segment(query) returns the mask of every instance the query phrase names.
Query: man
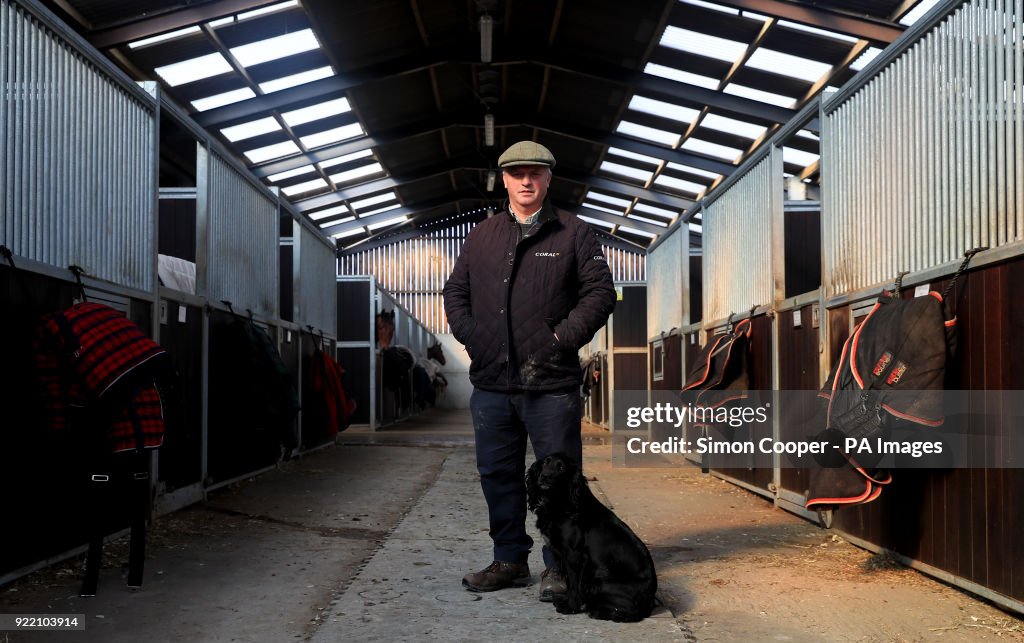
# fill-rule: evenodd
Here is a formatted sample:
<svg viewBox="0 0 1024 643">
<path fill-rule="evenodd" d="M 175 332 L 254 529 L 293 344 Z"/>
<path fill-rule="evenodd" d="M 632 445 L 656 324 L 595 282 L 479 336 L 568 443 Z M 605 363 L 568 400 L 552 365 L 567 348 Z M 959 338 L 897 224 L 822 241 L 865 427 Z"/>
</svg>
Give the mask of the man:
<svg viewBox="0 0 1024 643">
<path fill-rule="evenodd" d="M 476 226 L 467 237 L 444 291 L 445 310 L 455 338 L 464 344 L 471 359 L 470 378 L 474 388 L 471 400 L 479 475 L 487 504 L 494 551 L 493 563 L 481 571 L 465 575 L 462 585 L 472 591 L 492 591 L 531 583 L 527 560 L 533 541 L 526 532 L 525 462 L 527 436 L 538 459 L 562 450 L 578 463 L 582 462 L 579 348 L 588 342 L 612 313 L 616 298 L 611 274 L 597 239 L 586 224 L 567 212 L 555 210 L 546 199 L 556 160 L 545 146 L 524 140 L 509 147 L 497 160 L 509 198 L 503 211 Z M 546 569 L 541 578 L 541 601 L 549 601 L 566 587 L 551 552 L 543 548 Z"/>
</svg>

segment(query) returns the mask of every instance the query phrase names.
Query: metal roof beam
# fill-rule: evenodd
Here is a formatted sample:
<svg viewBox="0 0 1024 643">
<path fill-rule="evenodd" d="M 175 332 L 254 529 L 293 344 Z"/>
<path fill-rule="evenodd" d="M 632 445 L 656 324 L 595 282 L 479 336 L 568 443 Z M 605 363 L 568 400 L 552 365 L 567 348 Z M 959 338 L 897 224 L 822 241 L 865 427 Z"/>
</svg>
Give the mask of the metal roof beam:
<svg viewBox="0 0 1024 643">
<path fill-rule="evenodd" d="M 422 56 L 410 57 L 380 65 L 336 75 L 321 79 L 194 114 L 195 121 L 205 127 L 213 127 L 247 120 L 273 110 L 282 110 L 292 105 L 321 98 L 332 98 L 343 94 L 352 88 L 386 80 L 393 77 L 425 71 L 445 63 L 443 58 L 430 57 L 426 62 Z"/>
<path fill-rule="evenodd" d="M 642 92 L 664 100 L 706 105 L 731 111 L 738 114 L 778 123 L 785 123 L 796 114 L 795 110 L 776 106 L 740 96 L 727 94 L 703 87 L 631 70 L 610 68 L 577 61 L 549 59 L 534 60 L 535 64 L 545 65 L 565 72 L 589 77 L 626 86 L 636 92 Z"/>
<path fill-rule="evenodd" d="M 619 226 L 623 225 L 637 230 L 658 236 L 664 234 L 668 231 L 668 227 L 662 227 L 626 217 L 592 209 L 584 206 L 572 205 L 561 205 L 562 208 L 575 214 L 579 214 Z"/>
<path fill-rule="evenodd" d="M 785 0 L 716 0 L 718 4 L 769 15 L 790 21 L 867 40 L 884 47 L 894 41 L 905 31 L 905 27 L 897 23 L 882 19 L 861 17 L 799 2 L 792 2 Z"/>
<path fill-rule="evenodd" d="M 476 193 L 468 190 L 463 190 L 448 195 L 443 198 L 409 205 L 339 224 L 330 224 L 320 228 L 325 236 L 329 236 L 362 228 L 377 222 L 383 221 L 405 215 L 413 219 L 417 216 L 425 214 L 440 207 L 463 202 L 471 199 L 481 201 Z"/>
<path fill-rule="evenodd" d="M 215 0 L 187 7 L 97 30 L 87 35 L 87 39 L 96 48 L 101 50 L 120 46 L 130 42 L 162 33 L 195 25 L 220 18 L 274 4 L 281 0 Z"/>
<path fill-rule="evenodd" d="M 643 188 L 638 186 L 584 173 L 577 173 L 565 171 L 554 172 L 554 180 L 565 180 L 586 185 L 590 188 L 594 188 L 631 198 L 640 198 L 646 201 L 681 211 L 688 209 L 695 204 L 692 200 Z"/>
<path fill-rule="evenodd" d="M 617 148 L 667 161 L 674 162 L 726 176 L 730 175 L 737 166 L 719 159 L 679 149 L 673 149 L 621 135 L 548 120 L 541 120 L 537 118 L 521 125 L 555 134 Z"/>
</svg>

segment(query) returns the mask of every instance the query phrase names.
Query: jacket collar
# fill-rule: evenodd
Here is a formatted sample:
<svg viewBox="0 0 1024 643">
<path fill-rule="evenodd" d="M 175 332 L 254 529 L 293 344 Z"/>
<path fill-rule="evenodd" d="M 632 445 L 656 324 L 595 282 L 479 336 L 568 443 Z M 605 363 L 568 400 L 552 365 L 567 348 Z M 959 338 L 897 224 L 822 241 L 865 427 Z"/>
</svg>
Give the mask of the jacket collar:
<svg viewBox="0 0 1024 643">
<path fill-rule="evenodd" d="M 545 199 L 536 221 L 535 225 L 542 225 L 550 221 L 557 220 L 558 216 L 549 199 Z M 517 221 L 510 209 L 510 202 L 507 197 L 503 203 L 503 211 L 507 220 L 513 223 Z"/>
</svg>

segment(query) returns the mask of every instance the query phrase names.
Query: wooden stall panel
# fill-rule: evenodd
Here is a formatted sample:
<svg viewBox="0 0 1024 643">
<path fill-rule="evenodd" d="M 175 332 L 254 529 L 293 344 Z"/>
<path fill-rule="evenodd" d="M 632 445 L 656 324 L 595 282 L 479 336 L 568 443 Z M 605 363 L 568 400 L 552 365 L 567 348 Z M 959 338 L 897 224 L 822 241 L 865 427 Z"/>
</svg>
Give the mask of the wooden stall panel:
<svg viewBox="0 0 1024 643">
<path fill-rule="evenodd" d="M 176 390 L 172 392 L 172 403 L 167 408 L 165 441 L 159 452 L 159 480 L 165 484 L 168 491 L 201 482 L 202 420 L 202 333 L 204 312 L 201 308 L 163 299 L 162 306 L 159 343 L 170 353 L 177 375 Z"/>
<path fill-rule="evenodd" d="M 1024 600 L 1024 557 L 1019 554 L 1024 522 L 1014 508 L 1024 497 L 1024 475 L 1021 469 L 990 469 L 894 470 L 893 481 L 875 503 L 837 511 L 834 524 L 843 531 L 1017 600 Z M 1018 338 L 1024 327 L 1024 313 L 1018 302 L 1024 294 L 1024 260 L 1018 259 L 971 272 L 957 284 L 957 292 L 951 299 L 958 317 L 958 350 L 950 369 L 949 390 L 1024 390 L 1024 345 Z M 983 425 L 970 428 L 978 437 L 970 448 L 991 452 L 998 461 L 1000 454 L 1016 448 L 1018 428 L 998 419 L 998 409 L 984 409 Z M 947 281 L 930 283 L 931 289 L 941 291 Z M 906 297 L 913 296 L 913 287 L 904 292 Z"/>
<path fill-rule="evenodd" d="M 779 332 L 779 390 L 784 391 L 817 391 L 822 379 L 819 374 L 819 329 L 813 322 L 813 310 L 818 304 L 810 304 L 795 310 L 783 311 L 778 314 Z M 809 424 L 816 416 L 821 415 L 821 406 L 816 397 L 808 394 L 797 397 L 782 395 L 779 400 L 780 405 L 779 414 L 780 418 L 779 439 L 783 441 L 802 440 L 807 437 Z M 806 494 L 809 481 L 809 469 L 784 466 L 780 472 L 780 482 L 782 488 L 802 495 Z"/>
</svg>

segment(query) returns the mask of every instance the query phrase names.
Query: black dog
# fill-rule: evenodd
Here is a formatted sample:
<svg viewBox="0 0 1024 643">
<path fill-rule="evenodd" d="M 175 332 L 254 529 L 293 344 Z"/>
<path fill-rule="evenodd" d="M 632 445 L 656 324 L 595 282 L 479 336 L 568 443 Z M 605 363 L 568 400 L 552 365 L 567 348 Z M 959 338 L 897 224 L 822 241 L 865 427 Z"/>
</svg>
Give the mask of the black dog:
<svg viewBox="0 0 1024 643">
<path fill-rule="evenodd" d="M 537 525 L 549 547 L 559 561 L 568 586 L 566 595 L 555 595 L 553 603 L 559 613 L 568 614 L 586 611 L 591 618 L 624 622 L 640 621 L 650 615 L 655 603 L 657 580 L 653 562 L 647 548 L 626 524 L 595 498 L 578 466 L 562 453 L 556 453 L 536 462 L 529 468 L 526 478 L 528 506 L 537 516 Z"/>
</svg>

